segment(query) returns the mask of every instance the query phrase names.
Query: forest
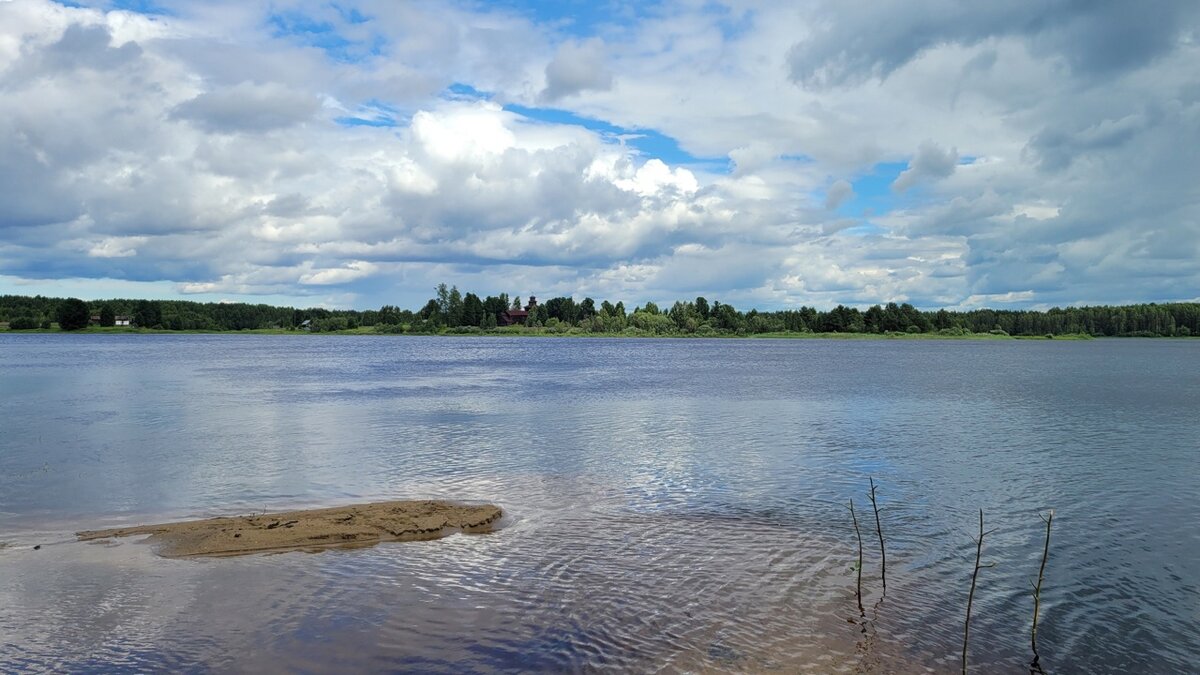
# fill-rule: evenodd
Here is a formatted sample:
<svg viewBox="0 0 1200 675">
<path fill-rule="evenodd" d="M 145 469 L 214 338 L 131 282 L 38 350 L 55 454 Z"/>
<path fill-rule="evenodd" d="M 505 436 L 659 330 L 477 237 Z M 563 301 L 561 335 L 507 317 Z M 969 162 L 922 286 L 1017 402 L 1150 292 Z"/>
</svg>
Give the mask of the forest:
<svg viewBox="0 0 1200 675">
<path fill-rule="evenodd" d="M 651 302 L 628 309 L 624 303 L 558 296 L 532 305 L 508 294 L 483 297 L 441 284 L 426 304 L 416 311 L 385 304 L 377 310 L 335 310 L 238 303 L 205 303 L 176 300 L 117 299 L 85 302 L 70 298 L 0 295 L 0 326 L 8 330 L 109 329 L 120 321 L 124 330 L 370 332 L 380 333 L 615 334 L 634 336 L 738 336 L 812 333 L 965 335 L 1171 337 L 1200 336 L 1200 302 L 1052 308 L 1044 311 L 987 309 L 922 311 L 907 303 L 876 304 L 864 310 L 840 305 L 826 311 L 811 307 L 771 311 L 739 310 L 732 305 L 700 297 L 661 306 Z"/>
</svg>

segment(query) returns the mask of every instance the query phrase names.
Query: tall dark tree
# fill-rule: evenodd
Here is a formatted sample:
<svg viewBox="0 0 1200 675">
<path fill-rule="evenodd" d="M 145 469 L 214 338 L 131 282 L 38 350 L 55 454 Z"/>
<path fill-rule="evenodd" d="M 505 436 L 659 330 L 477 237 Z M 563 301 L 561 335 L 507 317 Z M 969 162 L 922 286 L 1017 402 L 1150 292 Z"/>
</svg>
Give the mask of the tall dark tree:
<svg viewBox="0 0 1200 675">
<path fill-rule="evenodd" d="M 883 330 L 884 316 L 883 309 L 877 304 L 868 308 L 864 315 L 864 324 L 866 332 L 874 333 L 878 333 Z"/>
<path fill-rule="evenodd" d="M 567 299 L 563 297 L 553 297 L 540 306 L 545 307 L 549 318 L 554 318 L 562 321 L 567 320 L 563 312 L 564 304 Z"/>
<path fill-rule="evenodd" d="M 447 312 L 445 317 L 447 326 L 455 327 L 464 325 L 463 316 L 463 299 L 462 295 L 455 285 L 450 290 L 448 297 Z"/>
<path fill-rule="evenodd" d="M 432 321 L 440 325 L 441 323 L 441 305 L 437 299 L 430 299 L 422 309 L 418 313 L 422 320 L 428 321 Z"/>
<path fill-rule="evenodd" d="M 436 294 L 438 310 L 443 320 L 448 316 L 449 310 L 449 289 L 445 283 L 440 283 L 436 288 Z"/>
<path fill-rule="evenodd" d="M 493 296 L 489 296 L 484 300 L 483 304 L 485 312 L 493 317 L 493 319 L 498 321 L 500 315 L 508 309 L 507 300 L 503 295 L 499 297 Z"/>
<path fill-rule="evenodd" d="M 136 326 L 146 328 L 154 328 L 161 324 L 162 317 L 160 305 L 156 301 L 143 300 L 139 300 L 134 310 L 133 321 Z M 232 328 L 236 330 L 242 327 L 237 326 Z"/>
<path fill-rule="evenodd" d="M 483 304 L 479 297 L 473 293 L 469 292 L 463 297 L 462 321 L 462 325 L 469 326 L 481 326 L 486 311 Z"/>
<path fill-rule="evenodd" d="M 61 330 L 68 331 L 78 330 L 88 326 L 90 319 L 90 312 L 88 306 L 84 301 L 74 298 L 69 298 L 62 301 L 58 306 L 56 313 L 56 318 Z"/>
<path fill-rule="evenodd" d="M 111 327 L 115 325 L 115 313 L 111 305 L 106 302 L 101 308 L 99 314 L 99 325 L 103 327 Z"/>
</svg>

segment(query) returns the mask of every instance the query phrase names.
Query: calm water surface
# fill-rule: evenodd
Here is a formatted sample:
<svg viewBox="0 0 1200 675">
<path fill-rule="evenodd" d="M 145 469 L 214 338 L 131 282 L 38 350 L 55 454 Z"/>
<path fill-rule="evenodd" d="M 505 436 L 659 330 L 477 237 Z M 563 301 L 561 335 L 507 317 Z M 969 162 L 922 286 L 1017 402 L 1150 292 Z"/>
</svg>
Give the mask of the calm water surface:
<svg viewBox="0 0 1200 675">
<path fill-rule="evenodd" d="M 1041 511 L 1056 510 L 1038 643 L 1050 672 L 1187 672 L 1200 660 L 1200 341 L 1120 340 L 1069 342 L 626 340 L 294 336 L 0 335 L 0 671 L 243 670 L 488 672 L 517 670 L 956 671 L 979 509 L 984 507 L 990 533 L 972 623 L 971 660 L 983 672 L 1020 672 L 1029 659 L 1030 589 L 1042 551 Z M 331 552 L 167 561 L 134 540 L 99 546 L 72 541 L 75 529 L 367 500 L 425 497 L 492 501 L 507 509 L 506 527 L 492 534 Z M 888 548 L 888 593 L 880 598 L 878 552 L 868 538 L 863 622 L 854 600 L 854 534 L 845 503 L 864 509 L 868 475 L 879 483 Z"/>
</svg>

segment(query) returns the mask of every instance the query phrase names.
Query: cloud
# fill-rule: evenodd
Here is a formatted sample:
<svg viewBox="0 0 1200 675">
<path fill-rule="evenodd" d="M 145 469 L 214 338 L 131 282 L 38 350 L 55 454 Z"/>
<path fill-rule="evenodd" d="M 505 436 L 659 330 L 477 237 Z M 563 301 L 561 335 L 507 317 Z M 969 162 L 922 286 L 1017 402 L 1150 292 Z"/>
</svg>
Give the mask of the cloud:
<svg viewBox="0 0 1200 675">
<path fill-rule="evenodd" d="M 853 84 L 869 78 L 884 78 L 925 53 L 948 44 L 971 46 L 999 38 L 1014 37 L 1023 41 L 1031 51 L 1063 59 L 1078 75 L 1104 75 L 1141 67 L 1174 49 L 1176 40 L 1187 33 L 1198 12 L 1196 4 L 1187 0 L 1170 0 L 1156 4 L 1153 13 L 1130 3 L 1078 3 L 1067 1 L 1016 0 L 997 4 L 946 3 L 939 0 L 887 0 L 880 2 L 824 2 L 816 15 L 818 27 L 792 47 L 787 55 L 791 78 L 804 85 L 817 88 Z"/>
<path fill-rule="evenodd" d="M 109 237 L 97 242 L 88 248 L 87 254 L 92 257 L 101 258 L 116 258 L 131 257 L 137 255 L 137 246 L 142 244 L 148 239 L 145 237 Z"/>
<path fill-rule="evenodd" d="M 378 267 L 371 263 L 360 261 L 353 261 L 340 268 L 321 269 L 306 273 L 300 276 L 299 283 L 313 285 L 323 285 L 344 284 L 370 275 Z"/>
<path fill-rule="evenodd" d="M 848 181 L 844 179 L 839 179 L 832 184 L 827 191 L 824 204 L 825 208 L 831 210 L 837 209 L 841 205 L 854 196 L 854 192 L 852 184 Z"/>
<path fill-rule="evenodd" d="M 1186 149 L 1200 144 L 1199 22 L 1194 3 L 1166 2 L 1154 13 L 1113 3 L 1030 2 L 973 8 L 936 2 L 672 4 L 613 23 L 574 24 L 496 4 L 434 5 L 359 0 L 332 6 L 305 0 L 288 4 L 176 2 L 168 16 L 70 6 L 39 0 L 0 3 L 0 273 L 30 292 L 87 286 L 209 298 L 269 298 L 304 304 L 420 305 L 440 280 L 481 292 L 608 297 L 634 304 L 702 294 L 747 308 L 905 300 L 925 307 L 987 301 L 1016 306 L 1188 298 L 1200 284 L 1200 164 Z M 669 150 L 629 142 L 631 133 L 671 141 Z M 530 116 L 521 113 L 549 104 L 562 115 Z M 389 126 L 350 125 L 346 118 L 387 120 Z"/>
<path fill-rule="evenodd" d="M 248 82 L 243 82 L 233 86 L 205 92 L 174 107 L 170 114 L 170 118 L 190 121 L 204 130 L 223 133 L 249 132 L 254 133 L 286 128 L 310 119 L 319 107 L 319 100 L 312 94 L 296 91 L 274 83 L 259 85 Z"/>
<path fill-rule="evenodd" d="M 607 68 L 604 42 L 596 37 L 580 42 L 565 41 L 559 48 L 555 56 L 545 69 L 546 87 L 541 93 L 541 100 L 551 102 L 589 90 L 606 91 L 613 87 L 613 73 Z"/>
<path fill-rule="evenodd" d="M 916 155 L 909 163 L 907 169 L 902 172 L 892 184 L 893 189 L 900 192 L 904 192 L 923 180 L 934 180 L 948 177 L 954 173 L 958 162 L 958 155 L 956 147 L 945 150 L 932 141 L 926 141 L 919 146 Z"/>
</svg>

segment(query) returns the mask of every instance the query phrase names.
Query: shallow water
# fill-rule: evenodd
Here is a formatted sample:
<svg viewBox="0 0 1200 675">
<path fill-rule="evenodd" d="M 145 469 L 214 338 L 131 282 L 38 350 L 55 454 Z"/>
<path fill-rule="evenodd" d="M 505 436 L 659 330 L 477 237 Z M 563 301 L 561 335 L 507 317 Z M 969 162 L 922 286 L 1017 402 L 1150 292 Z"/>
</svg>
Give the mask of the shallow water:
<svg viewBox="0 0 1200 675">
<path fill-rule="evenodd" d="M 1038 641 L 1050 672 L 1184 672 L 1200 658 L 1200 509 L 1200 340 L 1100 340 L 1087 342 L 624 340 L 303 336 L 0 335 L 0 543 L 0 670 L 420 670 L 449 672 L 515 670 L 957 671 L 979 507 L 990 529 L 974 608 L 970 660 L 979 670 L 1017 672 L 1029 661 L 1030 582 L 1036 578 L 1044 530 L 1038 513 L 1056 510 Z M 73 542 L 73 530 L 179 518 L 416 497 L 491 501 L 510 514 L 498 533 L 353 550 L 202 560 L 164 560 L 133 540 L 102 546 Z M 880 599 L 878 553 L 865 492 L 868 475 L 879 483 L 888 558 L 888 593 Z M 852 497 L 864 518 L 866 622 L 854 599 L 854 533 L 845 504 Z"/>
</svg>

